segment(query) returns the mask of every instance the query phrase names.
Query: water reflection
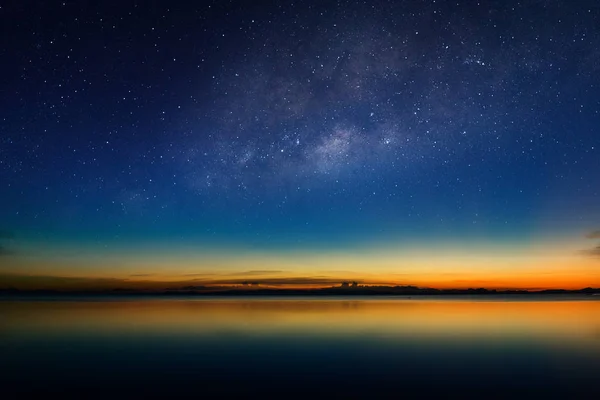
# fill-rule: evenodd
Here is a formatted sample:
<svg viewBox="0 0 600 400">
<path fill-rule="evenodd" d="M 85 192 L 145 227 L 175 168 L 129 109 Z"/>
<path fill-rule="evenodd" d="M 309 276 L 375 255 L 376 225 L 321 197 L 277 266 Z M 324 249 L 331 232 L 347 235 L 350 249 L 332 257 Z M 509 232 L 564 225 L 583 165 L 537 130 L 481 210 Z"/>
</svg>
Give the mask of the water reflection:
<svg viewBox="0 0 600 400">
<path fill-rule="evenodd" d="M 101 381 L 107 393 L 117 390 L 143 390 L 190 391 L 198 384 L 206 391 L 245 393 L 249 390 L 271 391 L 301 384 L 295 393 L 325 390 L 341 385 L 351 393 L 386 393 L 400 384 L 405 390 L 432 390 L 431 383 L 439 390 L 488 390 L 546 390 L 551 394 L 596 390 L 595 379 L 600 367 L 600 301 L 488 301 L 444 299 L 223 299 L 75 301 L 36 301 L 0 302 L 0 354 L 9 362 L 0 368 L 10 388 L 24 394 L 37 388 L 29 379 L 34 375 L 45 390 L 61 392 L 73 386 L 88 387 Z"/>
</svg>

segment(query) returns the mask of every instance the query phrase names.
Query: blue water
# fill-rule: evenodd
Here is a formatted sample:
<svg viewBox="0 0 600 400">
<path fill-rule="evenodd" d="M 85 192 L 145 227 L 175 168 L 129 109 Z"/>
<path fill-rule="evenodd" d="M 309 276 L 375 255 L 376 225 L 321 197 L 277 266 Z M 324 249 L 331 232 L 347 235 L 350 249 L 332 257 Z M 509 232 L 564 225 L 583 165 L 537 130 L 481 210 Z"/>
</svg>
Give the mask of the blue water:
<svg viewBox="0 0 600 400">
<path fill-rule="evenodd" d="M 425 396 L 480 395 L 572 397 L 578 394 L 600 394 L 600 300 L 586 297 L 531 299 L 455 298 L 320 299 L 139 299 L 125 298 L 70 300 L 58 298 L 0 301 L 0 384 L 4 398 L 59 395 L 74 397 L 214 396 L 289 397 L 377 397 L 398 398 L 406 394 Z"/>
</svg>

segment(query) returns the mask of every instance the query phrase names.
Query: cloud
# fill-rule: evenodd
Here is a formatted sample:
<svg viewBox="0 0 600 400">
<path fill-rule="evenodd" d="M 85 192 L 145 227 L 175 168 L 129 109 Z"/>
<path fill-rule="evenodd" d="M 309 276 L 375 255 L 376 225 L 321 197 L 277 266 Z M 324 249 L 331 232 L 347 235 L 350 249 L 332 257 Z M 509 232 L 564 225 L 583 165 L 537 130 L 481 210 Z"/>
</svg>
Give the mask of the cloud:
<svg viewBox="0 0 600 400">
<path fill-rule="evenodd" d="M 0 245 L 0 257 L 2 256 L 6 256 L 14 254 L 14 251 L 13 251 L 9 249 L 4 246 Z"/>
<path fill-rule="evenodd" d="M 21 290 L 88 290 L 111 289 L 124 287 L 127 282 L 123 280 L 114 278 L 71 277 L 67 276 L 34 275 L 12 274 L 0 274 L 0 284 L 17 288 Z"/>
<path fill-rule="evenodd" d="M 600 257 L 600 245 L 592 249 L 584 250 L 584 254 L 594 257 Z"/>
<path fill-rule="evenodd" d="M 591 249 L 583 250 L 583 254 L 585 254 L 592 257 L 600 257 L 600 245 L 597 246 Z M 586 238 L 591 239 L 600 239 L 600 230 L 596 230 L 591 232 L 586 235 Z"/>
<path fill-rule="evenodd" d="M 234 272 L 226 274 L 219 274 L 222 276 L 252 276 L 261 275 L 276 274 L 283 273 L 283 270 L 250 270 L 244 271 Z M 207 276 L 215 276 L 218 274 L 210 273 L 189 273 L 185 274 L 180 275 L 186 277 Z M 138 273 L 136 274 L 130 274 L 129 277 L 144 277 L 155 276 L 158 274 L 148 273 Z"/>
<path fill-rule="evenodd" d="M 356 279 L 339 279 L 326 276 L 304 276 L 273 278 L 263 278 L 259 276 L 247 277 L 214 277 L 210 279 L 202 279 L 184 280 L 177 282 L 169 282 L 149 280 L 132 280 L 116 278 L 92 277 L 53 276 L 45 275 L 6 274 L 0 274 L 0 286 L 12 287 L 22 290 L 52 290 L 77 291 L 132 290 L 164 290 L 165 288 L 185 290 L 210 290 L 231 288 L 232 285 L 249 285 L 265 287 L 308 286 L 338 286 L 345 281 L 355 281 L 364 283 Z M 151 274 L 134 274 L 139 277 Z"/>
<path fill-rule="evenodd" d="M 586 238 L 591 239 L 600 239 L 600 230 L 596 230 L 596 231 L 591 232 L 586 235 Z"/>
<path fill-rule="evenodd" d="M 227 275 L 233 276 L 237 276 L 242 275 L 242 276 L 255 275 L 277 274 L 284 272 L 281 270 L 248 270 L 250 271 L 235 272 Z"/>
<path fill-rule="evenodd" d="M 212 290 L 210 289 L 214 290 L 214 288 L 201 285 L 202 286 L 193 285 L 189 285 L 191 286 L 186 286 L 178 288 L 167 288 L 167 290 Z"/>
<path fill-rule="evenodd" d="M 14 234 L 11 232 L 7 230 L 0 229 L 0 241 L 7 241 L 8 243 L 12 243 L 14 238 Z M 6 247 L 6 246 L 1 243 L 0 244 L 0 257 L 5 256 L 7 256 L 15 254 L 15 251 Z"/>
<path fill-rule="evenodd" d="M 269 286 L 301 285 L 338 285 L 346 279 L 310 276 L 312 277 L 299 277 L 277 278 L 273 278 L 255 279 L 251 281 L 247 279 L 218 279 L 202 282 L 205 284 L 230 285 L 240 285 L 252 283 Z"/>
</svg>

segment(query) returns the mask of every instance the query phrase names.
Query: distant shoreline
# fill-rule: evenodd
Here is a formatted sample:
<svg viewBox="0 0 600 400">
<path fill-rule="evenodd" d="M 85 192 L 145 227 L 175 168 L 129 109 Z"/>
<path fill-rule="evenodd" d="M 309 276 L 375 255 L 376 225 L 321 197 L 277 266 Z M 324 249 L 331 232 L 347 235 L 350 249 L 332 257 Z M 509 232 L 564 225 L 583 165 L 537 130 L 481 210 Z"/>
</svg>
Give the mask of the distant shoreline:
<svg viewBox="0 0 600 400">
<path fill-rule="evenodd" d="M 489 296 L 499 295 L 506 296 L 518 295 L 523 296 L 578 295 L 587 295 L 591 297 L 600 297 L 600 288 L 585 288 L 576 290 L 554 289 L 536 291 L 520 290 L 498 290 L 481 288 L 473 289 L 443 289 L 421 288 L 410 286 L 360 286 L 355 288 L 341 287 L 335 287 L 315 289 L 289 289 L 255 288 L 212 289 L 208 287 L 203 287 L 157 290 L 132 290 L 122 289 L 91 291 L 28 290 L 8 289 L 0 289 L 0 298 L 35 297 L 52 296 L 69 297 L 96 296 L 100 297 L 111 296 L 138 297 L 158 296 L 167 298 L 172 297 L 283 297 L 289 296 L 298 297 L 341 297 L 414 296 L 457 296 L 466 295 Z"/>
</svg>

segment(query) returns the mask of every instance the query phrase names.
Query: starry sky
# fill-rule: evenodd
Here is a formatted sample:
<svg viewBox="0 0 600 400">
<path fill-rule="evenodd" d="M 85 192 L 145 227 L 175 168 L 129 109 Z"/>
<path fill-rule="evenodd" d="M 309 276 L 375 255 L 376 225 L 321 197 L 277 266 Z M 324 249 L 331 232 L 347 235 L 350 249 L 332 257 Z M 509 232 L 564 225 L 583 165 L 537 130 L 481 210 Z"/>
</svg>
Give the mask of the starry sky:
<svg viewBox="0 0 600 400">
<path fill-rule="evenodd" d="M 327 286 L 348 278 L 367 284 L 411 284 L 440 287 L 542 288 L 600 286 L 600 4 L 596 1 L 533 0 L 529 1 L 304 1 L 251 4 L 245 1 L 147 2 L 117 1 L 11 1 L 0 8 L 0 287 L 76 287 L 157 286 L 175 282 L 233 286 L 250 278 L 271 286 Z"/>
</svg>

